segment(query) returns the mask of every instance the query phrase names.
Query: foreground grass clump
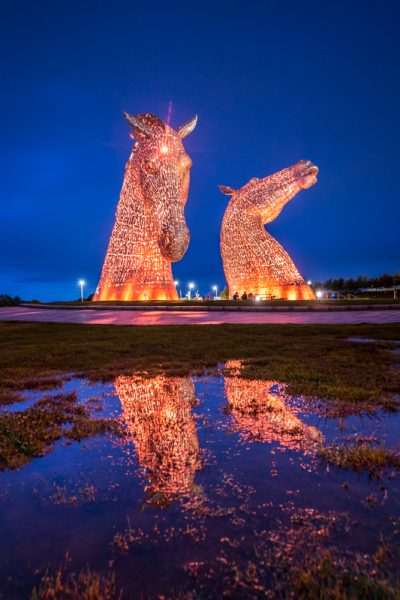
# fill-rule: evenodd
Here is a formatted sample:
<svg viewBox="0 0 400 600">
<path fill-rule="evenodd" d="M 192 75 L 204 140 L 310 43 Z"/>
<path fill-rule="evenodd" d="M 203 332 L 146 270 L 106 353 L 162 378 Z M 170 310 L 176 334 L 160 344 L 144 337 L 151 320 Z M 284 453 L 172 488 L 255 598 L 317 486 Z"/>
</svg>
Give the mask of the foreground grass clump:
<svg viewBox="0 0 400 600">
<path fill-rule="evenodd" d="M 0 472 L 6 468 L 16 469 L 51 450 L 55 442 L 62 438 L 79 441 L 87 437 L 108 432 L 120 433 L 118 422 L 112 419 L 92 419 L 90 412 L 86 407 L 77 403 L 76 392 L 66 394 L 59 394 L 55 396 L 46 396 L 24 411 L 14 412 L 5 411 L 0 417 Z"/>
<path fill-rule="evenodd" d="M 306 567 L 295 569 L 292 582 L 295 599 L 303 600 L 364 600 L 368 599 L 379 600 L 397 600 L 400 596 L 400 584 L 393 587 L 387 582 L 371 576 L 367 573 L 360 570 L 356 564 L 352 569 L 338 569 L 332 556 L 326 550 L 320 558 L 311 560 Z"/>
<path fill-rule="evenodd" d="M 393 341 L 400 339 L 400 324 L 382 325 L 242 325 L 183 326 L 127 326 L 50 324 L 3 322 L 0 326 L 0 373 L 3 389 L 20 390 L 35 383 L 39 386 L 41 378 L 49 380 L 57 374 L 78 373 L 93 379 L 112 380 L 118 375 L 145 372 L 151 375 L 163 372 L 172 375 L 183 375 L 199 372 L 231 359 L 240 359 L 246 361 L 241 376 L 256 379 L 267 379 L 287 383 L 289 392 L 366 404 L 366 409 L 379 406 L 395 408 L 394 394 L 400 390 L 400 355 L 393 353 Z M 353 337 L 380 339 L 380 343 L 358 344 L 348 340 Z"/>
<path fill-rule="evenodd" d="M 362 444 L 349 446 L 343 445 L 327 447 L 320 450 L 320 455 L 323 461 L 337 466 L 343 469 L 350 469 L 360 472 L 368 472 L 370 476 L 377 477 L 388 468 L 392 468 L 400 471 L 400 455 L 394 451 L 386 449 L 383 445 L 376 446 L 372 446 L 363 442 Z"/>
<path fill-rule="evenodd" d="M 116 588 L 115 573 L 113 572 L 103 576 L 88 568 L 78 573 L 68 573 L 64 570 L 59 569 L 53 576 L 47 572 L 43 577 L 39 588 L 34 588 L 31 596 L 31 600 L 120 600 L 122 597 L 122 592 L 117 593 Z"/>
</svg>

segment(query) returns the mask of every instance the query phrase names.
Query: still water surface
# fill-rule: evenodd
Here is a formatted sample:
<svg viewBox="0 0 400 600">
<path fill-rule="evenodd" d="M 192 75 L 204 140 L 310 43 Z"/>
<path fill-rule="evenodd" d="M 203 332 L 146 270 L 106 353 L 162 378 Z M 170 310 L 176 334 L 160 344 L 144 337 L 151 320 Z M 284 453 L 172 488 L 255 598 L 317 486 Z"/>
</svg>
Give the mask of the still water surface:
<svg viewBox="0 0 400 600">
<path fill-rule="evenodd" d="M 389 448 L 398 448 L 399 415 L 387 414 L 328 419 L 322 405 L 287 396 L 283 386 L 271 381 L 240 378 L 240 363 L 231 362 L 231 377 L 118 377 L 113 384 L 95 384 L 75 379 L 65 382 L 63 391 L 77 390 L 80 401 L 92 405 L 95 414 L 121 419 L 128 434 L 124 439 L 100 435 L 80 443 L 58 443 L 50 453 L 19 470 L 0 473 L 0 598 L 27 598 L 47 568 L 54 571 L 67 561 L 69 570 L 77 572 L 87 566 L 103 574 L 113 569 L 124 598 L 174 597 L 187 590 L 195 590 L 199 597 L 216 597 L 230 590 L 234 597 L 265 597 L 277 584 L 267 565 L 267 557 L 284 555 L 289 562 L 302 560 L 307 551 L 314 556 L 323 548 L 331 548 L 350 560 L 357 552 L 367 560 L 384 539 L 394 546 L 400 543 L 400 480 L 390 473 L 377 482 L 364 475 L 322 464 L 317 452 L 322 443 L 353 442 L 360 435 L 378 439 Z M 9 408 L 20 411 L 44 394 L 31 392 L 27 402 Z M 399 575 L 395 561 L 387 567 L 389 580 Z"/>
</svg>

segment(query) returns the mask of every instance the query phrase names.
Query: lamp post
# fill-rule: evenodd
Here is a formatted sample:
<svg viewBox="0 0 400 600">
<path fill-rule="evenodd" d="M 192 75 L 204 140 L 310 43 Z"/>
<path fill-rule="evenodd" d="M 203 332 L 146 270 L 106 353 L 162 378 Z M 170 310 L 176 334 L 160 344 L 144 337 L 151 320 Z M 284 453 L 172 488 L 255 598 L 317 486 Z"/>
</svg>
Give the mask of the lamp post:
<svg viewBox="0 0 400 600">
<path fill-rule="evenodd" d="M 213 289 L 215 293 L 214 299 L 216 299 L 218 295 L 218 288 L 216 284 L 215 286 L 214 284 Z"/>
<path fill-rule="evenodd" d="M 194 287 L 194 283 L 192 282 L 191 281 L 188 285 L 188 290 L 189 288 L 188 295 L 188 300 L 191 300 L 191 291 Z"/>
<path fill-rule="evenodd" d="M 81 296 L 81 301 L 82 303 L 84 299 L 83 298 L 83 288 L 86 282 L 82 279 L 81 278 L 78 282 L 79 286 L 80 286 Z"/>
<path fill-rule="evenodd" d="M 181 298 L 181 294 L 179 289 L 178 288 L 179 282 L 178 280 L 174 280 L 174 284 L 177 289 L 180 300 Z"/>
</svg>

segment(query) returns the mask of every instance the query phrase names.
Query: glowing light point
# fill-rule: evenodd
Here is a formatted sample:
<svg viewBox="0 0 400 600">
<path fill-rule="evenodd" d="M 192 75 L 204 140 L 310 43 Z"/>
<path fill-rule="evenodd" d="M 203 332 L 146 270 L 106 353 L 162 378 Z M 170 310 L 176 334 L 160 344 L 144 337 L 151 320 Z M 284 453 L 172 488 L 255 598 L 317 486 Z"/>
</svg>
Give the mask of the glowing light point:
<svg viewBox="0 0 400 600">
<path fill-rule="evenodd" d="M 323 296 L 323 291 L 319 290 L 317 290 L 316 295 L 317 299 L 321 299 Z"/>
<path fill-rule="evenodd" d="M 188 285 L 188 295 L 187 293 L 188 300 L 191 300 L 191 292 L 192 290 L 195 286 L 196 285 L 192 282 L 191 281 Z"/>
<path fill-rule="evenodd" d="M 292 199 L 300 190 L 309 188 L 317 182 L 318 168 L 309 161 L 300 161 L 294 165 L 265 178 L 254 178 L 241 188 L 237 190 L 227 186 L 219 186 L 223 193 L 232 197 L 225 211 L 221 231 L 221 251 L 225 275 L 228 283 L 230 298 L 235 293 L 241 297 L 244 293 L 267 298 L 282 298 L 290 300 L 303 299 L 315 299 L 314 291 L 305 282 L 289 256 L 279 243 L 265 230 L 264 225 L 271 222 L 279 215 L 286 203 Z"/>
<path fill-rule="evenodd" d="M 79 287 L 80 285 L 81 297 L 81 302 L 85 301 L 84 300 L 83 295 L 83 288 L 86 283 L 85 280 L 81 279 L 78 282 Z"/>
</svg>

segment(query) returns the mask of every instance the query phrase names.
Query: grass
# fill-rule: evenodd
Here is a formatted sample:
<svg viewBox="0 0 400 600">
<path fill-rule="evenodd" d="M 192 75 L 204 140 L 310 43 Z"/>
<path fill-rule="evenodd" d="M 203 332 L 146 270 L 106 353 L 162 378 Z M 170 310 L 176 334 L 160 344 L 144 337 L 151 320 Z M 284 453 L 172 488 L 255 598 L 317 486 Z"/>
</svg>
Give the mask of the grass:
<svg viewBox="0 0 400 600">
<path fill-rule="evenodd" d="M 16 469 L 49 452 L 57 441 L 63 438 L 66 439 L 79 441 L 87 437 L 108 432 L 119 433 L 120 431 L 118 422 L 112 419 L 92 419 L 90 412 L 86 407 L 77 403 L 76 392 L 66 394 L 59 394 L 55 396 L 46 396 L 35 403 L 32 407 L 20 412 L 3 412 L 0 418 L 0 471 L 7 469 Z"/>
<path fill-rule="evenodd" d="M 338 570 L 329 552 L 324 552 L 321 557 L 311 560 L 308 565 L 302 568 L 295 569 L 294 576 L 292 581 L 294 597 L 299 600 L 397 600 L 400 596 L 400 585 L 398 584 L 393 587 L 386 581 L 375 578 L 366 573 L 361 571 L 356 567 L 351 570 Z"/>
<path fill-rule="evenodd" d="M 366 472 L 372 477 L 378 477 L 386 470 L 390 468 L 400 471 L 400 454 L 393 451 L 386 449 L 383 445 L 375 446 L 365 443 L 357 445 L 343 445 L 327 447 L 320 450 L 320 455 L 323 461 L 337 466 L 343 469 L 351 469 L 358 472 Z"/>
<path fill-rule="evenodd" d="M 65 569 L 59 569 L 53 575 L 48 572 L 44 575 L 38 588 L 35 587 L 31 596 L 31 600 L 118 600 L 122 598 L 122 591 L 116 592 L 115 572 L 111 572 L 105 576 L 101 575 L 87 567 L 87 568 L 77 573 L 67 573 Z"/>
<path fill-rule="evenodd" d="M 56 376 L 77 373 L 95 380 L 112 380 L 118 375 L 145 372 L 151 375 L 162 372 L 172 375 L 183 375 L 203 372 L 204 368 L 213 367 L 229 359 L 240 359 L 246 361 L 240 376 L 252 378 L 273 380 L 288 383 L 288 392 L 353 402 L 366 409 L 381 406 L 391 409 L 396 409 L 395 395 L 400 389 L 400 356 L 392 353 L 393 345 L 387 342 L 400 339 L 400 324 L 382 325 L 241 325 L 187 326 L 123 326 L 6 322 L 0 322 L 0 364 L 1 398 L 6 401 L 8 391 L 11 395 L 24 388 L 56 383 Z M 380 343 L 360 344 L 348 341 L 349 337 L 379 338 Z"/>
</svg>

